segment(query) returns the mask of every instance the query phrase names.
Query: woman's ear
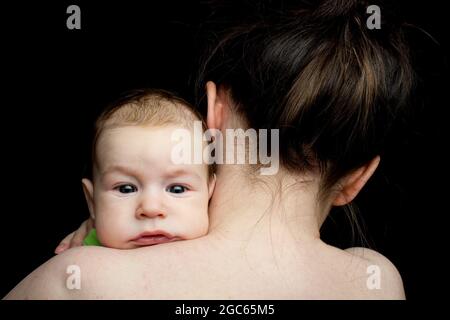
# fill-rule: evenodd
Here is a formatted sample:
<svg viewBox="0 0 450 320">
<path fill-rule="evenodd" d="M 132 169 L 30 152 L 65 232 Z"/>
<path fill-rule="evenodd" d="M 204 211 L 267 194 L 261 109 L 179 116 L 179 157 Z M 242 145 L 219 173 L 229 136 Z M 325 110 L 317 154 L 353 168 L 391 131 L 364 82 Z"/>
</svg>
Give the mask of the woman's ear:
<svg viewBox="0 0 450 320">
<path fill-rule="evenodd" d="M 209 81 L 206 83 L 207 103 L 207 117 L 206 121 L 209 129 L 221 129 L 224 123 L 224 107 L 226 103 L 226 100 L 224 96 L 224 92 L 218 92 L 215 82 Z"/>
<path fill-rule="evenodd" d="M 208 199 L 211 199 L 213 192 L 215 188 L 216 182 L 216 174 L 214 173 L 210 179 L 208 187 Z"/>
<path fill-rule="evenodd" d="M 90 179 L 83 178 L 82 180 L 82 184 L 83 190 L 86 200 L 90 214 L 90 216 L 94 221 L 95 219 L 94 205 L 93 188 L 93 184 Z"/>
<path fill-rule="evenodd" d="M 381 157 L 377 156 L 365 165 L 361 167 L 349 174 L 340 181 L 341 188 L 338 192 L 332 204 L 332 205 L 336 206 L 340 206 L 345 205 L 349 203 L 354 199 L 370 178 L 378 167 Z"/>
</svg>

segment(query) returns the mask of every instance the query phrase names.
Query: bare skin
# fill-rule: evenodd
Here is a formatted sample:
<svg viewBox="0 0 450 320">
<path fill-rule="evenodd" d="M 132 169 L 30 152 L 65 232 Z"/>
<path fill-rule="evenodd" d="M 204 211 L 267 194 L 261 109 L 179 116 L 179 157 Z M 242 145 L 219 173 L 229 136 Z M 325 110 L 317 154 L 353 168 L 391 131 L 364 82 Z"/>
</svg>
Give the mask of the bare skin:
<svg viewBox="0 0 450 320">
<path fill-rule="evenodd" d="M 328 203 L 317 204 L 318 179 L 313 176 L 294 176 L 281 170 L 277 175 L 264 178 L 262 183 L 255 183 L 246 177 L 245 166 L 224 165 L 218 168 L 216 187 L 210 203 L 210 229 L 207 235 L 198 239 L 175 242 L 131 250 L 121 250 L 99 247 L 81 247 L 73 248 L 53 258 L 32 273 L 7 295 L 6 299 L 404 299 L 404 291 L 400 275 L 394 266 L 386 258 L 372 250 L 355 248 L 342 250 L 329 246 L 320 240 L 319 229 L 331 206 L 343 204 L 353 199 L 376 168 L 376 161 L 362 168 L 342 181 L 343 187 Z M 232 127 L 234 122 L 225 92 L 216 91 L 215 85 L 208 83 L 208 127 L 222 129 Z M 81 271 L 81 290 L 66 289 L 67 267 L 74 264 L 79 266 Z M 381 280 L 379 289 L 369 289 L 367 285 L 368 269 L 372 264 L 379 267 Z"/>
<path fill-rule="evenodd" d="M 118 298 L 141 299 L 358 299 L 375 298 L 400 299 L 404 298 L 400 275 L 387 259 L 376 253 L 366 249 L 355 254 L 328 246 L 312 234 L 295 237 L 289 235 L 291 231 L 272 220 L 272 233 L 288 235 L 278 239 L 268 237 L 269 222 L 262 220 L 257 227 L 242 224 L 237 228 L 230 222 L 226 227 L 218 227 L 202 238 L 131 250 L 120 250 L 98 247 L 83 247 L 73 248 L 50 260 L 25 279 L 7 298 L 16 299 L 55 299 L 114 299 Z M 67 267 L 73 263 L 81 267 L 81 290 L 66 290 Z M 366 285 L 367 277 L 367 267 L 373 264 L 380 266 L 382 276 L 381 289 L 369 290 Z M 255 201 L 241 193 L 241 199 L 248 199 L 248 204 Z M 254 234 L 240 232 L 247 228 L 252 229 Z M 218 184 L 216 192 L 222 192 L 223 185 Z M 229 211 L 229 216 L 233 216 L 233 211 Z M 246 235 L 251 240 L 243 240 Z"/>
</svg>

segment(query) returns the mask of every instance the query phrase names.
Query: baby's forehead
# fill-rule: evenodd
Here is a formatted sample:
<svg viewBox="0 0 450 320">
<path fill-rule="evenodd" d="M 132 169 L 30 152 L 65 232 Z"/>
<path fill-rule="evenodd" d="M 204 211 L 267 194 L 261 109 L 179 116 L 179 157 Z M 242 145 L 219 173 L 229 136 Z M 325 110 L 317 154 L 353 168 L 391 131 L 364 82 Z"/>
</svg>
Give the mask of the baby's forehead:
<svg viewBox="0 0 450 320">
<path fill-rule="evenodd" d="M 95 147 L 95 153 L 99 154 L 124 153 L 120 151 L 154 151 L 156 147 L 158 151 L 161 155 L 170 153 L 180 140 L 187 143 L 194 143 L 203 139 L 203 132 L 201 128 L 201 122 L 196 124 L 174 123 L 168 123 L 160 125 L 149 125 L 145 124 L 141 125 L 117 125 L 105 127 L 98 136 Z"/>
<path fill-rule="evenodd" d="M 155 168 L 160 171 L 166 171 L 170 174 L 174 175 L 189 172 L 205 172 L 209 171 L 208 164 L 203 161 L 199 162 L 195 160 L 193 156 L 187 161 L 181 161 L 176 157 L 177 153 L 177 141 L 172 138 L 181 136 L 179 135 L 171 136 L 179 130 L 182 130 L 181 135 L 191 135 L 192 131 L 185 127 L 170 126 L 156 127 L 144 127 L 131 126 L 125 127 L 110 128 L 104 131 L 98 142 L 95 154 L 96 165 L 100 172 L 111 172 L 110 168 L 120 167 L 121 168 L 127 167 L 136 171 L 143 171 Z M 186 148 L 189 148 L 188 152 L 193 152 L 193 141 L 188 141 Z M 192 139 L 188 136 L 188 140 Z"/>
<path fill-rule="evenodd" d="M 203 131 L 203 125 L 201 121 L 197 121 L 192 124 L 178 123 L 173 123 L 162 125 L 126 125 L 105 127 L 99 135 L 97 139 L 94 152 L 96 156 L 108 155 L 109 156 L 116 154 L 125 156 L 129 153 L 133 154 L 137 152 L 141 154 L 146 153 L 158 152 L 159 156 L 172 156 L 178 149 L 183 148 L 183 151 L 190 154 L 192 158 L 202 158 L 203 151 L 208 144 Z"/>
</svg>

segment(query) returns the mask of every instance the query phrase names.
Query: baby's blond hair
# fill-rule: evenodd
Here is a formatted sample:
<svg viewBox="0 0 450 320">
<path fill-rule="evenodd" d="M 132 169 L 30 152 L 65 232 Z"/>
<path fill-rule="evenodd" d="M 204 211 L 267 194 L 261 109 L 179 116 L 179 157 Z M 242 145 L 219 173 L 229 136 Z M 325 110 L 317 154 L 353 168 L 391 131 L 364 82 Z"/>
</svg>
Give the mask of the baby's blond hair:
<svg viewBox="0 0 450 320">
<path fill-rule="evenodd" d="M 109 129 L 126 126 L 165 126 L 173 124 L 178 125 L 182 125 L 188 128 L 192 128 L 194 121 L 201 121 L 204 132 L 207 128 L 206 123 L 192 105 L 183 99 L 168 91 L 157 89 L 140 89 L 131 91 L 106 108 L 99 117 L 95 123 L 94 136 L 92 147 L 92 165 L 95 166 L 97 160 L 96 153 L 96 147 L 100 136 L 104 130 Z M 212 176 L 214 172 L 214 166 L 209 164 L 209 176 Z"/>
</svg>

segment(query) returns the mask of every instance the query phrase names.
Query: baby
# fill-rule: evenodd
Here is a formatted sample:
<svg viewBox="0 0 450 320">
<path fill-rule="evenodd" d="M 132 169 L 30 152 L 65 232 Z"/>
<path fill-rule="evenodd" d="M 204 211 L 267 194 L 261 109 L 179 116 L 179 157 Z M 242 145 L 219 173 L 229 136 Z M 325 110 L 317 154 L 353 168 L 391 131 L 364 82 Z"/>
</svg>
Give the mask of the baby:
<svg viewBox="0 0 450 320">
<path fill-rule="evenodd" d="M 208 213 L 208 204 L 215 186 L 215 176 L 212 165 L 202 164 L 177 164 L 172 161 L 172 151 L 175 143 L 172 139 L 172 133 L 177 129 L 186 129 L 192 132 L 194 121 L 201 121 L 201 118 L 188 103 L 166 91 L 158 90 L 141 90 L 133 93 L 103 112 L 96 123 L 92 161 L 92 179 L 83 179 L 82 184 L 89 210 L 95 227 L 85 239 L 84 245 L 101 245 L 112 248 L 129 249 L 187 239 L 201 237 L 207 233 L 209 224 Z M 207 129 L 203 121 L 203 130 Z"/>
</svg>

